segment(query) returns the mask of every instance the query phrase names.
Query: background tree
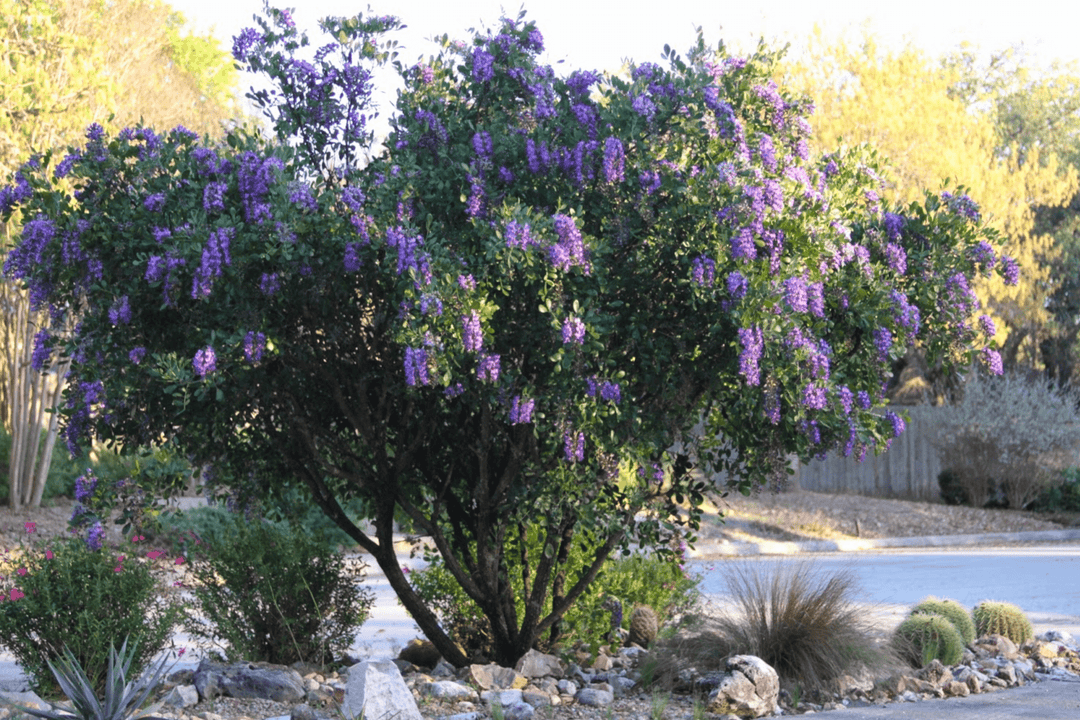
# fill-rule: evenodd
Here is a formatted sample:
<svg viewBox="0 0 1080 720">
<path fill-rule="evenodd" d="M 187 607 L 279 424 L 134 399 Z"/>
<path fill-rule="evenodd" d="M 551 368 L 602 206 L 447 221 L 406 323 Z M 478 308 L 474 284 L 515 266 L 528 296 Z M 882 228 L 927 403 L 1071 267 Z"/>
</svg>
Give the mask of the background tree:
<svg viewBox="0 0 1080 720">
<path fill-rule="evenodd" d="M 1064 143 L 1037 141 L 1037 113 L 1068 115 L 1067 107 L 1056 108 L 1064 87 L 1051 82 L 1025 88 L 1022 75 L 980 83 L 970 55 L 939 63 L 910 46 L 896 52 L 883 50 L 868 36 L 857 48 L 840 41 L 830 45 L 818 33 L 809 41 L 807 54 L 784 66 L 783 76 L 812 97 L 817 109 L 812 120 L 818 149 L 826 149 L 839 139 L 847 143 L 869 143 L 888 158 L 885 197 L 904 202 L 918 198 L 926 188 L 937 188 L 950 178 L 962 178 L 990 224 L 1003 234 L 1006 250 L 1018 258 L 1024 270 L 1020 283 L 1008 287 L 997 277 L 981 278 L 975 287 L 984 308 L 995 322 L 1006 365 L 1037 363 L 1037 353 L 1022 352 L 1024 339 L 1038 335 L 1054 322 L 1049 309 L 1060 250 L 1053 236 L 1035 222 L 1038 207 L 1048 211 L 1066 204 L 1077 190 L 1077 174 Z M 1055 131 L 1042 126 L 1043 140 Z"/>
<path fill-rule="evenodd" d="M 28 220 L 4 268 L 61 321 L 78 317 L 72 331 L 50 331 L 41 347 L 72 362 L 62 409 L 65 439 L 74 450 L 95 438 L 127 446 L 170 440 L 196 461 L 213 463 L 217 482 L 244 497 L 263 497 L 301 478 L 315 503 L 377 561 L 406 609 L 450 662 L 469 662 L 409 583 L 393 548 L 393 520 L 402 514 L 433 541 L 445 567 L 490 622 L 497 661 L 507 665 L 557 630 L 559 620 L 614 550 L 634 542 L 662 549 L 678 530 L 680 502 L 688 504 L 693 529 L 708 477 L 725 470 L 744 490 L 782 470 L 787 452 L 805 458 L 835 448 L 851 454 L 882 448 L 904 428 L 902 418 L 880 410 L 890 363 L 913 341 L 944 363 L 971 361 L 982 332 L 969 324 L 972 276 L 996 269 L 1015 282 L 1016 262 L 998 254 L 972 200 L 957 190 L 898 207 L 883 206 L 873 159 L 858 151 L 811 157 L 805 100 L 775 86 L 773 53 L 737 59 L 698 43 L 684 59 L 666 49 L 664 65 L 634 63 L 625 77 L 579 71 L 562 78 L 536 60 L 544 41 L 537 27 L 519 17 L 461 43 L 442 38 L 439 56 L 413 67 L 397 66 L 403 80 L 385 151 L 368 164 L 371 62 L 394 57 L 377 39 L 394 18 L 324 20 L 330 40 L 307 62 L 295 56 L 305 43 L 287 12 L 272 10 L 270 19 L 234 39 L 236 59 L 273 77 L 277 91 L 254 95 L 273 121 L 275 141 L 233 131 L 222 144 L 203 143 L 183 127 L 161 134 L 140 126 L 110 137 L 94 126 L 84 146 L 22 170 L 0 194 L 0 212 L 21 211 Z M 375 529 L 370 535 L 342 505 L 357 498 Z M 520 572 L 525 607 L 519 612 L 508 572 Z M 572 571 L 566 560 L 574 547 L 590 561 Z M 998 354 L 983 348 L 982 359 L 1000 372 Z"/>
<path fill-rule="evenodd" d="M 140 0 L 0 0 L 0 170 L 8 176 L 32 153 L 77 140 L 92 121 L 114 128 L 142 120 L 164 124 L 185 123 L 197 132 L 221 135 L 221 123 L 236 116 L 235 90 L 237 74 L 231 60 L 214 39 L 185 32 L 183 17 L 165 4 Z M 0 337 L 6 355 L 0 367 L 0 418 L 13 439 L 9 474 L 11 506 L 40 504 L 56 437 L 57 419 L 47 413 L 59 397 L 67 367 L 62 360 L 42 375 L 40 348 L 34 341 L 51 327 L 47 314 L 31 311 L 29 297 L 13 283 L 0 283 Z M 10 222 L 5 227 L 5 241 L 15 228 Z"/>
</svg>

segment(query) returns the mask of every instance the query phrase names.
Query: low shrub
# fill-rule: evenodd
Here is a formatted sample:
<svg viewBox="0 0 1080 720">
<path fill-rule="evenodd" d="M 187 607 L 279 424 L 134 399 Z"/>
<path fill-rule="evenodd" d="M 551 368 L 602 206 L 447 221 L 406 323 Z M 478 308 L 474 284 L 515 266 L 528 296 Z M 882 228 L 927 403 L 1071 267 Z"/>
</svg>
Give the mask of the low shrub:
<svg viewBox="0 0 1080 720">
<path fill-rule="evenodd" d="M 68 535 L 46 542 L 34 542 L 32 538 L 19 550 L 6 553 L 2 563 L 4 577 L 0 585 L 0 643 L 9 650 L 28 674 L 32 688 L 42 696 L 55 694 L 59 689 L 47 663 L 63 660 L 66 645 L 99 696 L 105 689 L 110 647 L 117 641 L 127 637 L 133 654 L 131 673 L 137 676 L 153 656 L 163 649 L 183 611 L 171 598 L 165 578 L 168 559 L 158 551 L 145 552 L 142 545 L 131 545 L 119 550 L 100 546 L 100 526 L 91 529 L 87 539 Z"/>
<path fill-rule="evenodd" d="M 949 619 L 941 615 L 925 614 L 911 614 L 898 627 L 895 632 L 893 642 L 898 653 L 914 667 L 924 667 L 936 658 L 945 665 L 950 666 L 957 664 L 961 658 L 964 646 L 960 633 Z"/>
<path fill-rule="evenodd" d="M 655 556 L 632 555 L 608 561 L 592 584 L 564 616 L 559 625 L 559 636 L 545 638 L 545 645 L 580 643 L 594 650 L 607 641 L 613 628 L 613 610 L 604 603 L 609 597 L 618 599 L 622 612 L 616 619 L 618 627 L 629 629 L 631 610 L 637 606 L 648 606 L 655 611 L 661 624 L 675 619 L 696 603 L 700 596 L 698 589 L 700 578 L 688 574 L 681 562 Z M 490 655 L 491 633 L 483 614 L 444 567 L 436 557 L 427 568 L 410 573 L 410 584 L 433 610 L 451 638 L 473 656 Z M 521 573 L 511 566 L 508 573 L 512 583 L 520 583 Z M 523 612 L 522 592 L 516 586 L 515 597 L 519 598 L 519 613 Z M 571 568 L 576 561 L 583 564 L 584 554 L 580 558 L 571 557 Z M 551 610 L 549 598 L 544 612 Z"/>
<path fill-rule="evenodd" d="M 1070 513 L 1080 513 L 1080 468 L 1076 467 L 1066 468 L 1062 474 L 1060 482 L 1050 485 L 1038 498 L 1029 505 L 1029 509 L 1040 512 L 1051 513 L 1059 512 Z"/>
<path fill-rule="evenodd" d="M 939 599 L 932 596 L 924 599 L 912 609 L 911 614 L 932 615 L 939 615 L 949 620 L 959 633 L 964 645 L 971 643 L 975 638 L 975 626 L 970 612 L 957 601 L 949 599 Z"/>
<path fill-rule="evenodd" d="M 224 536 L 190 545 L 196 611 L 187 622 L 190 632 L 219 646 L 226 658 L 288 665 L 300 661 L 324 666 L 342 655 L 352 643 L 358 629 L 367 618 L 374 596 L 360 587 L 365 565 L 347 562 L 342 555 L 331 550 L 298 527 L 286 527 L 260 520 L 246 521 L 242 515 L 233 515 Z"/>
<path fill-rule="evenodd" d="M 1019 607 L 1010 603 L 986 600 L 978 604 L 972 611 L 976 631 L 979 637 L 991 634 L 999 634 L 1008 638 L 1018 645 L 1020 645 L 1033 637 L 1033 628 L 1028 618 Z"/>
<path fill-rule="evenodd" d="M 875 640 L 864 609 L 855 602 L 856 580 L 852 572 L 824 573 L 808 562 L 779 562 L 775 563 L 733 564 L 726 580 L 732 607 L 712 620 L 704 637 L 712 637 L 711 660 L 698 669 L 714 663 L 717 669 L 724 658 L 733 654 L 757 655 L 774 668 L 785 685 L 820 694 L 831 693 L 839 676 L 894 664 L 891 654 Z M 682 648 L 700 647 L 705 644 L 690 642 Z M 692 663 L 706 658 L 693 657 Z"/>
</svg>

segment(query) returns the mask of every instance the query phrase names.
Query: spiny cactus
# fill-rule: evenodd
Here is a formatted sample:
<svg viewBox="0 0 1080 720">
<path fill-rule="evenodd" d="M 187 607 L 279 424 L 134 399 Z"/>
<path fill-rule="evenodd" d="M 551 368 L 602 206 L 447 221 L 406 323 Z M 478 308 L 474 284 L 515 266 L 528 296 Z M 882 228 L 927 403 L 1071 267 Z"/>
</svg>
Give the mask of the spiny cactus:
<svg viewBox="0 0 1080 720">
<path fill-rule="evenodd" d="M 948 619 L 940 615 L 913 614 L 903 621 L 895 632 L 893 641 L 898 652 L 916 667 L 923 667 L 936 658 L 947 666 L 955 665 L 960 661 L 964 646 L 960 633 Z"/>
<path fill-rule="evenodd" d="M 659 625 L 658 617 L 655 611 L 650 607 L 642 605 L 635 608 L 631 614 L 629 624 L 629 636 L 627 641 L 629 645 L 636 644 L 647 649 L 657 636 Z"/>
<path fill-rule="evenodd" d="M 982 602 L 974 608 L 972 613 L 977 634 L 981 636 L 992 634 L 1001 634 L 1019 645 L 1033 637 L 1033 629 L 1031 623 L 1020 608 L 1010 603 L 986 600 Z"/>
<path fill-rule="evenodd" d="M 944 617 L 952 623 L 959 633 L 964 644 L 970 644 L 975 638 L 975 626 L 970 612 L 957 601 L 949 599 L 940 599 L 933 596 L 929 596 L 923 600 L 912 609 L 911 614 L 934 615 L 939 615 Z"/>
</svg>

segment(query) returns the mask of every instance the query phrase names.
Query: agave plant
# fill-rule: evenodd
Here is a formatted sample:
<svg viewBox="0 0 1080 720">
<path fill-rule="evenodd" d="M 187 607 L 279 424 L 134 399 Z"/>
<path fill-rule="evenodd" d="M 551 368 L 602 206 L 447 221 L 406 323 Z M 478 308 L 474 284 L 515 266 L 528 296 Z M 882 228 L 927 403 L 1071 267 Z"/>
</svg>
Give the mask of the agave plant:
<svg viewBox="0 0 1080 720">
<path fill-rule="evenodd" d="M 129 720 L 136 716 L 138 709 L 165 675 L 167 657 L 152 672 L 148 669 L 135 683 L 127 683 L 126 677 L 135 655 L 135 648 L 128 649 L 126 638 L 119 652 L 111 645 L 107 668 L 105 694 L 103 701 L 99 700 L 81 665 L 68 648 L 64 647 L 64 657 L 58 659 L 55 664 L 50 660 L 48 666 L 64 693 L 72 703 L 73 711 L 50 702 L 53 711 L 35 709 L 12 703 L 20 711 L 48 720 Z M 148 716 L 141 716 L 139 720 L 164 720 Z"/>
</svg>

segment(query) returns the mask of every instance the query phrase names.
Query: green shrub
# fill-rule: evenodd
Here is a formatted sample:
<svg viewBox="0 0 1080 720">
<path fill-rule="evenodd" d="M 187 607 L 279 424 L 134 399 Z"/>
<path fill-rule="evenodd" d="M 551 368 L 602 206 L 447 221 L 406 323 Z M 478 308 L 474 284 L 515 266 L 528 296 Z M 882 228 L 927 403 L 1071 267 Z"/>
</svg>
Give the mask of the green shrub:
<svg viewBox="0 0 1080 720">
<path fill-rule="evenodd" d="M 299 528 L 287 528 L 260 520 L 247 521 L 238 513 L 226 529 L 226 535 L 191 546 L 195 602 L 199 616 L 189 617 L 188 626 L 194 636 L 205 638 L 219 646 L 227 658 L 269 662 L 288 665 L 298 661 L 323 665 L 331 662 L 349 648 L 358 629 L 367 618 L 374 596 L 359 587 L 365 566 L 350 563 Z"/>
<path fill-rule="evenodd" d="M 720 615 L 714 622 L 714 646 L 722 649 L 723 655 L 748 654 L 757 656 L 773 667 L 786 685 L 815 693 L 831 693 L 838 678 L 845 674 L 856 674 L 863 668 L 873 669 L 893 661 L 877 644 L 865 619 L 865 612 L 854 598 L 857 587 L 854 575 L 846 570 L 831 574 L 822 572 L 809 562 L 777 562 L 764 564 L 732 564 L 726 582 L 733 609 Z"/>
<path fill-rule="evenodd" d="M 166 597 L 160 577 L 164 558 L 151 559 L 134 546 L 121 553 L 109 548 L 91 549 L 82 538 L 69 536 L 23 547 L 21 552 L 9 554 L 4 561 L 3 601 L 0 605 L 0 643 L 8 649 L 28 674 L 33 688 L 41 695 L 54 695 L 58 689 L 47 662 L 61 660 L 66 645 L 100 695 L 104 690 L 110 647 L 127 637 L 134 654 L 132 673 L 136 676 L 165 645 L 182 614 L 181 608 Z"/>
<path fill-rule="evenodd" d="M 961 658 L 964 646 L 960 633 L 949 619 L 940 615 L 920 614 L 912 614 L 899 625 L 894 634 L 894 648 L 914 667 L 923 667 L 936 658 L 948 667 L 957 664 Z"/>
<path fill-rule="evenodd" d="M 72 460 L 63 442 L 57 442 L 54 446 L 42 498 L 72 497 L 75 479 L 82 472 L 82 466 Z M 0 503 L 8 504 L 10 496 L 10 484 L 8 480 L 8 473 L 13 437 L 0 426 Z"/>
<path fill-rule="evenodd" d="M 1057 512 L 1080 513 L 1080 468 L 1076 467 L 1066 468 L 1062 474 L 1060 483 L 1054 484 L 1044 490 L 1042 494 L 1030 505 L 1029 509 L 1041 512 Z"/>
<path fill-rule="evenodd" d="M 638 605 L 647 605 L 656 611 L 661 624 L 686 610 L 698 601 L 700 578 L 687 574 L 678 561 L 664 559 L 658 556 L 632 555 L 607 561 L 596 579 L 564 616 L 560 624 L 560 634 L 555 642 L 566 645 L 580 642 L 595 649 L 601 645 L 612 629 L 612 612 L 602 606 L 608 596 L 618 598 L 624 610 L 619 626 L 628 629 L 631 609 Z M 452 639 L 473 655 L 489 655 L 491 634 L 483 614 L 436 557 L 427 568 L 410 573 L 410 583 L 438 617 Z M 508 573 L 515 586 L 519 617 L 524 612 L 523 595 L 519 587 L 520 571 L 513 565 Z M 570 568 L 581 567 L 585 554 L 577 549 L 570 558 Z M 549 596 L 544 612 L 551 610 Z"/>
<path fill-rule="evenodd" d="M 975 626 L 970 612 L 957 601 L 949 599 L 940 599 L 932 596 L 924 599 L 912 609 L 911 614 L 938 615 L 947 618 L 958 631 L 964 644 L 970 644 L 975 638 Z"/>
<path fill-rule="evenodd" d="M 1033 629 L 1031 623 L 1020 608 L 1010 603 L 986 600 L 980 603 L 972 611 L 976 631 L 979 637 L 991 634 L 999 634 L 1008 638 L 1018 645 L 1023 643 L 1033 637 Z"/>
</svg>

